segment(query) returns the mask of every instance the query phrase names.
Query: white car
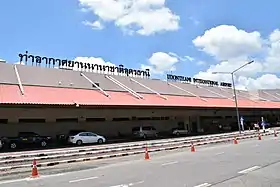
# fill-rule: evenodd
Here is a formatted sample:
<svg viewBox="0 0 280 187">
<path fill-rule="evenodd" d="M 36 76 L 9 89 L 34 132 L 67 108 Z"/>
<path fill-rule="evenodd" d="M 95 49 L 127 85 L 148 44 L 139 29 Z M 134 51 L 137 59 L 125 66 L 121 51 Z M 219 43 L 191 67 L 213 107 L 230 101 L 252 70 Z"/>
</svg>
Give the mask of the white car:
<svg viewBox="0 0 280 187">
<path fill-rule="evenodd" d="M 188 135 L 189 131 L 187 129 L 181 128 L 175 128 L 173 129 L 172 130 L 172 134 L 177 136 L 184 135 Z"/>
<path fill-rule="evenodd" d="M 137 137 L 138 138 L 145 138 L 143 139 L 150 137 L 154 137 L 154 138 L 158 137 L 158 133 L 156 129 L 152 126 L 139 126 L 137 127 L 133 127 L 132 130 L 133 136 Z"/>
<path fill-rule="evenodd" d="M 107 141 L 106 140 L 104 137 L 91 132 L 81 132 L 73 136 L 71 136 L 69 137 L 69 141 L 70 143 L 79 145 L 86 144 L 97 143 L 101 144 Z"/>
</svg>

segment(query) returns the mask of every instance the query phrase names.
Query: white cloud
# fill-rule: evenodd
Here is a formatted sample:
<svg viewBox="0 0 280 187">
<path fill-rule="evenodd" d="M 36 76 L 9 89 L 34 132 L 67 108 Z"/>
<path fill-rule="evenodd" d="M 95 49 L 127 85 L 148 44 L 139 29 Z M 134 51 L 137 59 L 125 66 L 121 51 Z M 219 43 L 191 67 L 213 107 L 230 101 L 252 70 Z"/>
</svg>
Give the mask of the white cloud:
<svg viewBox="0 0 280 187">
<path fill-rule="evenodd" d="M 206 65 L 206 62 L 204 61 L 198 61 L 195 63 L 199 66 L 203 66 Z"/>
<path fill-rule="evenodd" d="M 157 74 L 162 74 L 165 72 L 171 71 L 175 71 L 176 69 L 175 65 L 180 61 L 185 60 L 187 60 L 183 58 L 174 53 L 156 52 L 152 54 L 152 55 L 148 60 L 148 65 L 143 64 L 141 65 L 141 69 L 144 69 L 149 68 L 152 73 Z"/>
<path fill-rule="evenodd" d="M 241 76 L 238 78 L 238 82 L 244 84 L 241 84 L 248 88 L 253 90 L 261 88 L 264 89 L 276 88 L 280 88 L 280 78 L 273 74 L 265 74 L 255 79 Z"/>
<path fill-rule="evenodd" d="M 149 35 L 164 31 L 174 31 L 179 29 L 179 23 L 180 17 L 172 12 L 165 4 L 165 0 L 78 0 L 83 7 L 83 9 L 88 9 L 101 20 L 104 22 L 114 22 L 116 26 L 120 27 L 123 30 L 131 34 L 133 33 L 137 33 L 141 35 Z"/>
<path fill-rule="evenodd" d="M 206 63 L 203 61 L 197 61 L 196 63 L 196 59 L 194 57 L 188 56 L 181 56 L 173 52 L 167 52 L 169 53 L 163 52 L 154 52 L 148 60 L 148 64 L 141 64 L 141 69 L 150 69 L 151 73 L 156 74 L 162 74 L 168 72 L 176 71 L 176 67 L 177 63 L 182 62 L 188 61 L 188 63 L 192 63 L 199 65 L 203 65 Z"/>
<path fill-rule="evenodd" d="M 198 25 L 200 24 L 200 20 L 199 22 L 196 18 L 193 17 L 188 18 L 193 22 L 193 24 L 197 26 Z"/>
<path fill-rule="evenodd" d="M 204 35 L 196 37 L 193 41 L 194 45 L 202 50 L 206 53 L 215 57 L 219 60 L 226 60 L 234 58 L 242 58 L 255 53 L 259 52 L 262 48 L 262 39 L 260 33 L 256 31 L 252 32 L 247 32 L 243 30 L 239 30 L 234 26 L 225 25 L 221 25 L 210 29 L 205 32 Z"/>
<path fill-rule="evenodd" d="M 268 40 L 269 44 L 268 49 L 268 53 L 265 59 L 264 68 L 265 71 L 268 72 L 276 73 L 280 71 L 280 30 L 276 29 L 278 30 L 274 30 L 270 35 Z"/>
<path fill-rule="evenodd" d="M 92 22 L 86 21 L 83 22 L 84 25 L 89 26 L 90 26 L 94 29 L 98 30 L 102 30 L 104 27 L 104 26 L 101 22 L 97 20 L 97 21 Z"/>
<path fill-rule="evenodd" d="M 248 32 L 237 28 L 233 26 L 223 25 L 207 30 L 202 36 L 197 37 L 193 40 L 193 44 L 200 50 L 213 57 L 220 62 L 210 65 L 206 71 L 202 71 L 196 74 L 195 77 L 199 77 L 205 79 L 217 80 L 231 82 L 231 76 L 223 74 L 212 74 L 212 72 L 231 72 L 254 58 L 255 62 L 247 66 L 236 73 L 236 78 L 237 87 L 242 88 L 254 89 L 267 88 L 279 88 L 280 77 L 270 73 L 280 72 L 280 31 L 278 30 L 273 31 L 267 39 L 261 37 L 260 33 L 256 31 Z"/>
<path fill-rule="evenodd" d="M 176 54 L 177 53 L 169 52 L 168 55 L 171 55 L 169 56 L 174 57 L 178 59 L 178 61 L 188 61 L 186 60 L 191 61 L 193 61 L 195 59 L 189 56 L 186 56 L 182 57 Z"/>
<path fill-rule="evenodd" d="M 186 58 L 191 62 L 192 62 L 196 59 L 190 56 L 185 56 L 185 58 Z"/>
</svg>

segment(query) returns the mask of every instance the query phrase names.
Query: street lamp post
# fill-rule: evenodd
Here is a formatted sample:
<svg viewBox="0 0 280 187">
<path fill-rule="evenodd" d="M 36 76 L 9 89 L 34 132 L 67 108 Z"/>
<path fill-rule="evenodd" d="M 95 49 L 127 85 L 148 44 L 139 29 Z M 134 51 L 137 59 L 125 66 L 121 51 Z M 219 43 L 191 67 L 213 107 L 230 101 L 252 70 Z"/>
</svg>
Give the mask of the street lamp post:
<svg viewBox="0 0 280 187">
<path fill-rule="evenodd" d="M 241 129 L 240 118 L 238 106 L 238 102 L 236 92 L 234 77 L 234 73 L 235 73 L 246 66 L 254 62 L 255 61 L 252 61 L 248 62 L 235 70 L 231 72 L 212 72 L 212 74 L 230 74 L 232 79 L 232 84 L 234 96 L 235 103 L 236 113 L 238 125 L 239 132 L 241 135 Z"/>
</svg>

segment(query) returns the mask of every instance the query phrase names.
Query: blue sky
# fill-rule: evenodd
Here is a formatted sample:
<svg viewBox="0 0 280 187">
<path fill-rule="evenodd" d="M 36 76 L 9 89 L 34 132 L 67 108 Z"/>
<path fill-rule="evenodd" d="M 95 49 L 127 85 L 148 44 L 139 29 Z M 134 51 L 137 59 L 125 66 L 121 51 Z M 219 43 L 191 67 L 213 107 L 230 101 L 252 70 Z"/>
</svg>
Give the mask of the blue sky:
<svg viewBox="0 0 280 187">
<path fill-rule="evenodd" d="M 23 53 L 26 49 L 31 53 L 46 56 L 73 59 L 77 57 L 99 57 L 116 65 L 123 64 L 128 67 L 135 68 L 146 66 L 154 68 L 154 77 L 163 77 L 165 73 L 171 71 L 175 74 L 190 76 L 200 76 L 204 78 L 229 80 L 223 75 L 209 75 L 209 69 L 222 65 L 225 71 L 240 63 L 254 57 L 257 62 L 254 66 L 255 72 L 248 72 L 253 68 L 249 68 L 237 77 L 240 85 L 244 87 L 254 83 L 256 87 L 275 87 L 280 86 L 280 81 L 277 76 L 280 68 L 275 72 L 264 68 L 273 62 L 267 59 L 272 50 L 278 50 L 278 48 L 272 48 L 272 41 L 268 41 L 270 35 L 280 27 L 279 11 L 280 1 L 272 0 L 268 3 L 264 1 L 242 0 L 227 1 L 219 0 L 150 0 L 151 4 L 133 9 L 125 9 L 126 13 L 119 13 L 120 9 L 109 9 L 110 0 L 105 0 L 108 4 L 104 6 L 92 4 L 93 0 L 49 0 L 45 1 L 31 0 L 1 0 L 0 5 L 0 23 L 1 27 L 0 44 L 0 58 L 12 63 L 18 62 L 18 53 Z M 167 21 L 162 28 L 160 24 L 165 16 L 151 17 L 147 25 L 144 14 L 163 9 L 168 10 L 170 15 L 177 17 L 178 29 L 175 25 L 169 27 Z M 149 61 L 150 57 L 157 52 L 165 53 L 176 59 L 171 68 L 167 65 L 170 61 L 165 62 L 163 55 L 161 64 L 157 62 L 151 65 Z M 233 50 L 242 50 L 242 46 L 252 47 L 258 40 L 262 47 L 256 47 L 251 50 L 238 51 L 245 55 L 235 57 L 227 55 L 228 51 L 224 49 Z M 268 75 L 273 76 L 278 84 L 268 85 L 263 79 Z M 90 22 L 98 21 L 102 25 L 102 29 L 97 29 L 85 24 L 85 21 Z M 212 35 L 206 36 L 205 31 L 216 27 L 221 28 L 217 38 L 212 39 L 219 30 L 212 30 Z M 147 34 L 137 33 L 143 25 L 147 27 L 154 32 Z M 136 7 L 135 2 L 141 0 L 115 0 L 115 2 L 128 2 Z M 251 36 L 254 31 L 258 32 L 259 36 Z M 204 37 L 199 41 L 193 42 L 199 36 Z M 243 29 L 246 35 L 237 34 Z M 136 14 L 127 16 L 131 10 Z M 229 29 L 230 24 L 237 30 Z M 248 36 L 249 40 L 240 39 Z M 120 16 L 112 15 L 117 12 Z M 157 25 L 157 29 L 150 28 Z M 235 39 L 239 41 L 226 41 Z M 272 58 L 278 58 L 277 54 Z M 221 25 L 229 26 L 222 28 Z M 164 68 L 158 67 L 163 64 Z M 132 20 L 132 24 L 127 24 Z M 220 62 L 225 60 L 229 62 Z"/>
</svg>

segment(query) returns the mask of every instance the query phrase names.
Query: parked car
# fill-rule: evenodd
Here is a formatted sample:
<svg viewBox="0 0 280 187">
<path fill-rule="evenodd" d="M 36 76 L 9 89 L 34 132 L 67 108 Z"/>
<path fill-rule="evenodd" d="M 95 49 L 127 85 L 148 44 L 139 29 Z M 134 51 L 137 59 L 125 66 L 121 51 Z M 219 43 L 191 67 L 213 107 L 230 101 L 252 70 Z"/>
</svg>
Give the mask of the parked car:
<svg viewBox="0 0 280 187">
<path fill-rule="evenodd" d="M 172 130 L 172 134 L 177 136 L 186 135 L 190 132 L 186 129 L 184 128 L 173 128 Z"/>
<path fill-rule="evenodd" d="M 143 138 L 145 139 L 149 137 L 158 137 L 158 133 L 156 129 L 152 126 L 140 126 L 132 128 L 132 133 L 134 137 L 139 138 Z"/>
<path fill-rule="evenodd" d="M 56 135 L 57 142 L 61 144 L 66 144 L 70 142 L 68 141 L 70 136 L 76 135 L 81 132 L 86 132 L 86 130 L 79 129 L 75 129 L 73 130 L 69 130 L 69 132 L 64 134 L 60 134 Z"/>
<path fill-rule="evenodd" d="M 3 143 L 10 148 L 13 149 L 20 147 L 33 146 L 38 146 L 45 147 L 51 142 L 52 138 L 49 136 L 42 136 L 34 132 L 19 132 L 17 137 L 6 137 L 1 140 L 5 142 Z"/>
<path fill-rule="evenodd" d="M 80 145 L 84 144 L 88 144 L 97 143 L 101 144 L 106 142 L 106 140 L 103 136 L 90 132 L 81 132 L 74 135 L 69 136 L 69 140 L 68 138 L 69 143 L 76 144 L 80 146 Z"/>
</svg>

